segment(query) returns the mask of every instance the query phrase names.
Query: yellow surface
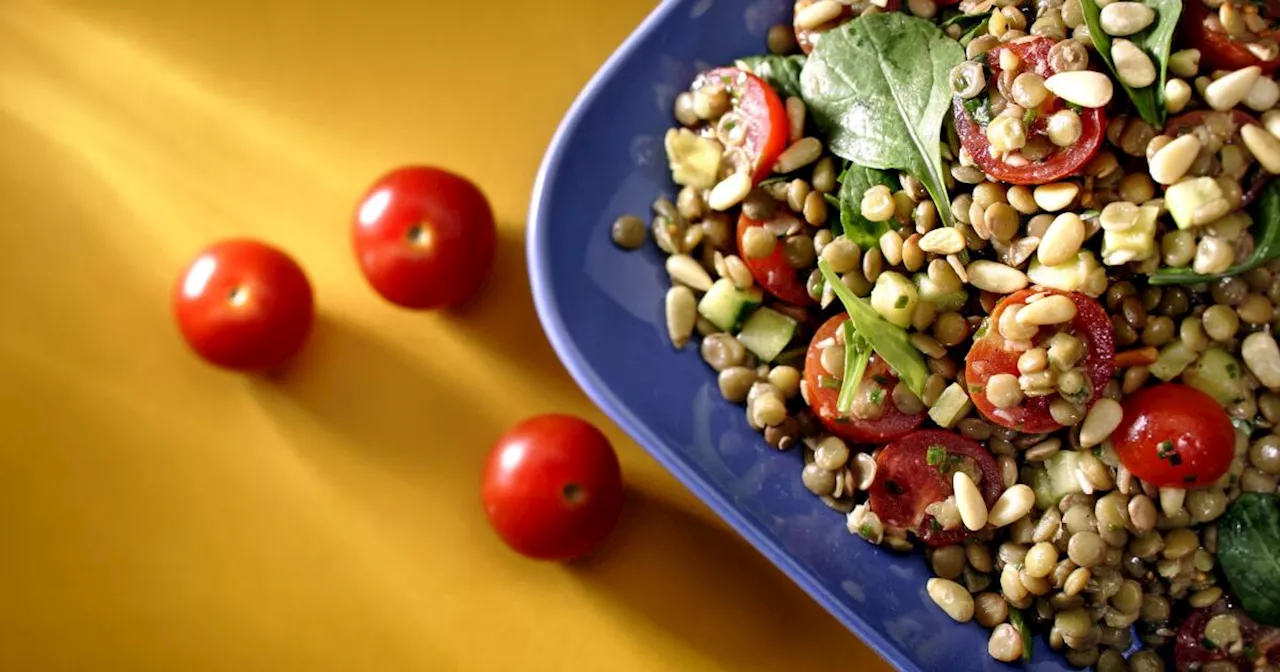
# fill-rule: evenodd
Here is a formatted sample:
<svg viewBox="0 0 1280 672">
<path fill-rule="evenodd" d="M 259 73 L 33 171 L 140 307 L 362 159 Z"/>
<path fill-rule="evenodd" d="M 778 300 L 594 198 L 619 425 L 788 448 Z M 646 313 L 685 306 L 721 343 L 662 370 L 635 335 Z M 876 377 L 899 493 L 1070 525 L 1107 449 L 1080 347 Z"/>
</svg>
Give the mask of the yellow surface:
<svg viewBox="0 0 1280 672">
<path fill-rule="evenodd" d="M 887 669 L 879 660 L 719 522 L 588 403 L 556 361 L 535 320 L 523 256 L 523 220 L 537 165 L 557 122 L 589 75 L 651 8 L 651 0 L 312 2 L 274 0 L 45 2 L 2 0 L 0 9 L 0 484 L 0 671 L 640 670 Z M 382 304 L 360 278 L 348 246 L 348 219 L 358 195 L 377 174 L 405 161 L 438 163 L 475 178 L 489 194 L 502 227 L 499 265 L 486 298 L 457 314 L 414 314 Z M 623 525 L 601 556 L 573 567 L 528 562 L 507 551 L 486 528 L 477 499 L 479 464 L 492 439 L 522 416 L 553 410 L 582 414 L 605 427 L 621 455 L 633 494 Z M 293 252 L 313 277 L 321 318 L 312 342 L 291 374 L 275 382 L 234 376 L 205 367 L 187 352 L 172 326 L 167 296 L 178 271 L 202 245 L 230 235 L 255 235 Z"/>
</svg>

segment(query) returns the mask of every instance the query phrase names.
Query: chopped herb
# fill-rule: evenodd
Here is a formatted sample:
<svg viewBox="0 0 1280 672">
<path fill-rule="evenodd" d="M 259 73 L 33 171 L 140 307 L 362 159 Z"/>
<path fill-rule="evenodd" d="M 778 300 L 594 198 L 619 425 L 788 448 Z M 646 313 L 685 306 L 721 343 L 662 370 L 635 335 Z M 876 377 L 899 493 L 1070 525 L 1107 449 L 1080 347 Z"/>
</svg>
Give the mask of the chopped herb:
<svg viewBox="0 0 1280 672">
<path fill-rule="evenodd" d="M 993 119 L 989 102 L 989 98 L 984 94 L 965 101 L 964 106 L 970 117 L 978 124 L 983 127 L 987 126 Z"/>
<path fill-rule="evenodd" d="M 930 525 L 932 532 L 939 532 L 943 531 L 941 524 L 934 518 L 930 518 Z"/>
<path fill-rule="evenodd" d="M 1239 370 L 1238 366 L 1235 362 L 1231 362 L 1227 364 L 1226 369 L 1227 373 L 1230 378 L 1235 379 L 1239 378 Z"/>
<path fill-rule="evenodd" d="M 885 488 L 889 494 L 896 496 L 904 494 L 905 490 L 892 479 L 887 479 L 885 483 Z"/>
<path fill-rule="evenodd" d="M 897 309 L 902 309 L 907 307 L 909 300 L 907 296 L 904 295 L 899 297 L 895 302 L 894 307 Z"/>
<path fill-rule="evenodd" d="M 874 531 L 870 524 L 864 523 L 859 527 L 858 531 L 860 536 L 867 539 L 872 538 Z"/>
<path fill-rule="evenodd" d="M 1218 648 L 1216 644 L 1209 638 L 1205 637 L 1206 638 L 1202 638 L 1201 643 L 1202 647 L 1208 651 L 1213 651 Z"/>
<path fill-rule="evenodd" d="M 1100 444 L 1093 447 L 1091 451 L 1095 457 L 1102 457 L 1102 445 Z"/>
<path fill-rule="evenodd" d="M 1023 116 L 1023 120 L 1025 124 L 1029 126 L 1034 123 L 1038 116 L 1038 108 L 1027 108 Z"/>
<path fill-rule="evenodd" d="M 836 390 L 840 389 L 841 385 L 840 381 L 830 376 L 819 376 L 818 381 L 819 387 L 826 389 L 832 389 Z"/>
<path fill-rule="evenodd" d="M 927 464 L 931 466 L 940 466 L 946 461 L 947 455 L 946 448 L 940 445 L 933 445 L 927 448 L 926 459 Z"/>
<path fill-rule="evenodd" d="M 884 392 L 883 388 L 877 387 L 871 391 L 870 397 L 871 403 L 878 404 L 882 402 L 884 398 Z"/>
<path fill-rule="evenodd" d="M 1067 107 L 1078 114 L 1082 113 L 1084 108 L 1080 105 L 1075 103 L 1067 102 Z"/>
<path fill-rule="evenodd" d="M 1032 656 L 1033 637 L 1029 625 L 1024 618 L 1021 609 L 1010 608 L 1008 614 L 1009 620 L 1012 625 L 1018 629 L 1023 645 L 1022 660 L 1030 660 Z"/>
<path fill-rule="evenodd" d="M 1088 209 L 1078 213 L 1079 218 L 1087 220 L 1099 218 L 1100 214 L 1100 211 L 1096 209 Z"/>
</svg>

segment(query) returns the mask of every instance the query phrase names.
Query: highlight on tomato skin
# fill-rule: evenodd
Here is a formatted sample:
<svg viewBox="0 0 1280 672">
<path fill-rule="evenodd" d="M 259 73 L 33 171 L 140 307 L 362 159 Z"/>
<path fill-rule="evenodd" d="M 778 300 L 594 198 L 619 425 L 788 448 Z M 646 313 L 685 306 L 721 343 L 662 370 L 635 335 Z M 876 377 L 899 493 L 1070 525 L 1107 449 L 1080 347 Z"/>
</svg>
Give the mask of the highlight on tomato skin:
<svg viewBox="0 0 1280 672">
<path fill-rule="evenodd" d="M 1123 419 L 1111 436 L 1112 445 L 1124 466 L 1137 477 L 1156 486 L 1185 488 L 1209 485 L 1227 473 L 1234 455 L 1235 431 L 1230 419 L 1219 403 L 1203 391 L 1181 384 L 1165 383 L 1138 391 L 1122 399 Z"/>
</svg>

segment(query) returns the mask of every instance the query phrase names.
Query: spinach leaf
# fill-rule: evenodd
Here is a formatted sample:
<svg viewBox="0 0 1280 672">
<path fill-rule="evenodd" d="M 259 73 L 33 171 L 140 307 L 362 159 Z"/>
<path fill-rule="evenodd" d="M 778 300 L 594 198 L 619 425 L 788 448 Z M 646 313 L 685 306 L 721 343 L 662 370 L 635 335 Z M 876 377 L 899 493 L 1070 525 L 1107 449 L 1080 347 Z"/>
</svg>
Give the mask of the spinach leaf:
<svg viewBox="0 0 1280 672">
<path fill-rule="evenodd" d="M 1219 522 L 1218 561 L 1243 609 L 1257 621 L 1280 627 L 1280 494 L 1244 493 L 1232 505 Z"/>
<path fill-rule="evenodd" d="M 956 26 L 961 35 L 957 38 L 961 45 L 965 46 L 977 36 L 987 30 L 990 14 L 986 13 L 976 14 L 966 14 L 958 12 L 952 14 L 937 24 L 939 29 L 946 29 L 952 26 Z M 954 34 L 958 31 L 947 31 L 948 34 Z"/>
<path fill-rule="evenodd" d="M 850 413 L 857 389 L 863 378 L 872 352 L 872 348 L 869 342 L 858 333 L 853 323 L 849 321 L 844 324 L 845 344 L 845 364 L 841 387 L 837 400 L 837 411 L 842 414 Z"/>
<path fill-rule="evenodd" d="M 819 260 L 818 266 L 826 282 L 830 285 L 850 316 L 850 320 L 857 331 L 898 375 L 901 380 L 918 396 L 923 396 L 924 385 L 929 373 L 921 353 L 911 344 L 906 330 L 885 320 L 866 302 L 852 293 L 825 261 Z"/>
<path fill-rule="evenodd" d="M 840 216 L 837 224 L 833 218 L 833 234 L 840 235 L 841 233 L 865 250 L 879 245 L 880 237 L 890 229 L 890 222 L 872 222 L 861 215 L 861 200 L 866 191 L 875 185 L 885 185 L 895 192 L 900 189 L 899 179 L 895 173 L 851 164 L 841 177 L 839 197 Z M 834 230 L 837 225 L 841 230 Z"/>
<path fill-rule="evenodd" d="M 969 43 L 978 36 L 987 32 L 989 23 L 989 18 L 984 17 L 981 21 L 962 34 L 958 41 L 963 46 L 967 47 Z"/>
<path fill-rule="evenodd" d="M 1156 18 L 1152 25 L 1139 34 L 1126 37 L 1153 60 L 1158 72 L 1156 82 L 1146 87 L 1135 89 L 1121 83 L 1142 119 L 1158 130 L 1163 127 L 1166 113 L 1163 95 L 1171 46 L 1182 9 L 1182 0 L 1140 0 L 1140 2 L 1155 11 Z M 1106 34 L 1100 24 L 1101 10 L 1096 0 L 1081 0 L 1082 11 L 1091 37 L 1099 55 L 1113 73 L 1118 72 L 1111 57 L 1112 37 Z"/>
<path fill-rule="evenodd" d="M 804 55 L 759 55 L 738 59 L 735 63 L 736 67 L 750 72 L 764 79 L 782 99 L 792 96 L 801 97 L 800 74 L 806 60 Z"/>
<path fill-rule="evenodd" d="M 951 105 L 950 70 L 964 59 L 964 49 L 930 22 L 895 12 L 861 17 L 825 33 L 804 66 L 800 80 L 803 97 L 819 128 L 826 132 L 831 152 L 856 164 L 884 170 L 901 169 L 920 180 L 934 200 L 944 226 L 953 223 L 940 152 L 943 121 Z"/>
<path fill-rule="evenodd" d="M 1164 268 L 1149 276 L 1148 280 L 1152 285 L 1191 284 L 1215 280 L 1243 273 L 1280 257 L 1280 182 L 1271 181 L 1259 197 L 1252 214 L 1254 222 L 1251 232 L 1255 242 L 1254 251 L 1250 257 L 1232 266 L 1222 273 L 1214 275 L 1200 275 L 1190 268 Z"/>
</svg>

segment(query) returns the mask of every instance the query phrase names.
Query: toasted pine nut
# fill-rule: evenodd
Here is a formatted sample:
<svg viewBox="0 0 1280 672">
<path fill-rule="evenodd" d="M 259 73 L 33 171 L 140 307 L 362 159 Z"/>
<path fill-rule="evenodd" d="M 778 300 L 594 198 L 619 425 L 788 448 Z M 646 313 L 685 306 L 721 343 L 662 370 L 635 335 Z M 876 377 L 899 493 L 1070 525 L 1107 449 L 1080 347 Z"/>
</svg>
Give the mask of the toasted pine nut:
<svg viewBox="0 0 1280 672">
<path fill-rule="evenodd" d="M 791 96 L 786 99 L 785 106 L 789 124 L 789 143 L 794 143 L 803 138 L 806 116 L 807 112 L 805 104 L 799 97 Z"/>
<path fill-rule="evenodd" d="M 705 292 L 711 289 L 712 279 L 706 270 L 690 256 L 685 254 L 676 254 L 668 257 L 665 263 L 666 269 L 671 279 L 698 291 Z"/>
<path fill-rule="evenodd" d="M 1044 233 L 1037 250 L 1037 256 L 1041 263 L 1051 266 L 1065 262 L 1075 256 L 1079 251 L 1085 239 L 1086 232 L 1085 225 L 1078 215 L 1071 213 L 1064 213 L 1054 219 Z"/>
<path fill-rule="evenodd" d="M 976 531 L 981 529 L 986 525 L 988 517 L 988 510 L 976 485 L 970 477 L 964 471 L 955 471 L 953 479 L 953 486 L 956 498 L 956 503 L 965 526 L 970 530 Z"/>
<path fill-rule="evenodd" d="M 1060 324 L 1070 321 L 1076 316 L 1077 310 L 1075 302 L 1067 296 L 1060 294 L 1053 294 L 1023 306 L 1016 316 L 1016 321 L 1023 325 L 1049 325 Z"/>
<path fill-rule="evenodd" d="M 823 146 L 819 139 L 811 137 L 804 137 L 793 143 L 780 154 L 773 167 L 773 171 L 780 174 L 789 173 L 817 161 L 822 156 Z"/>
<path fill-rule="evenodd" d="M 950 580 L 939 578 L 932 578 L 926 584 L 927 592 L 932 600 L 949 616 L 957 622 L 968 622 L 973 618 L 975 605 L 973 598 L 969 591 L 959 584 Z"/>
<path fill-rule="evenodd" d="M 1065 209 L 1074 199 L 1079 192 L 1079 186 L 1070 182 L 1060 182 L 1039 186 L 1034 189 L 1033 196 L 1035 203 L 1042 209 L 1048 212 L 1055 212 Z"/>
<path fill-rule="evenodd" d="M 1151 85 L 1156 80 L 1156 70 L 1151 58 L 1141 49 L 1128 39 L 1115 39 L 1112 46 L 1111 54 L 1116 70 L 1117 78 L 1124 84 L 1132 88 L 1141 88 Z"/>
<path fill-rule="evenodd" d="M 1108 75 L 1088 70 L 1079 71 L 1062 72 L 1049 77 L 1045 82 L 1045 86 L 1054 94 L 1072 103 L 1089 108 L 1098 108 L 1106 106 L 1113 97 L 1113 86 Z"/>
<path fill-rule="evenodd" d="M 1112 3 L 1103 7 L 1100 14 L 1100 24 L 1102 29 L 1106 34 L 1117 37 L 1123 37 L 1136 34 L 1147 28 L 1155 20 L 1155 11 L 1140 2 L 1125 1 Z"/>
<path fill-rule="evenodd" d="M 920 247 L 923 251 L 936 254 L 955 254 L 965 249 L 966 243 L 964 236 L 960 231 L 952 227 L 942 227 L 928 232 L 920 239 Z"/>
<path fill-rule="evenodd" d="M 1255 125 L 1250 124 L 1241 128 L 1241 134 L 1246 147 L 1266 170 L 1273 174 L 1280 173 L 1280 140 L 1263 129 Z"/>
<path fill-rule="evenodd" d="M 1081 427 L 1080 436 L 1081 447 L 1090 448 L 1101 443 L 1108 438 L 1120 423 L 1123 417 L 1123 411 L 1119 403 L 1112 399 L 1104 397 L 1096 401 L 1086 416 Z"/>
<path fill-rule="evenodd" d="M 985 260 L 974 260 L 966 269 L 970 284 L 982 290 L 1000 294 L 1009 294 L 1024 288 L 1028 285 L 1029 281 L 1026 275 L 1021 271 L 1001 263 Z"/>
<path fill-rule="evenodd" d="M 1226 111 L 1230 110 L 1242 101 L 1262 74 L 1259 66 L 1249 66 L 1232 72 L 1208 84 L 1203 93 L 1204 100 L 1214 109 L 1220 111 Z"/>
<path fill-rule="evenodd" d="M 682 348 L 691 338 L 697 318 L 696 304 L 693 293 L 688 287 L 678 286 L 672 288 L 666 293 L 665 307 L 668 335 L 673 345 L 677 348 Z"/>
<path fill-rule="evenodd" d="M 725 211 L 742 202 L 751 190 L 752 178 L 750 174 L 743 172 L 736 172 L 715 185 L 710 192 L 708 198 L 708 204 L 714 211 Z"/>
<path fill-rule="evenodd" d="M 1173 184 L 1186 174 L 1195 160 L 1201 149 L 1201 143 L 1194 134 L 1187 134 L 1179 137 L 1164 145 L 1150 157 L 1149 166 L 1149 171 L 1153 179 L 1162 184 Z"/>
<path fill-rule="evenodd" d="M 839 17 L 843 10 L 844 6 L 836 0 L 818 0 L 818 1 L 800 10 L 794 17 L 794 26 L 800 30 L 813 30 Z"/>
<path fill-rule="evenodd" d="M 1034 505 L 1035 496 L 1030 487 L 1024 484 L 1016 484 L 1008 489 L 1003 493 L 989 512 L 987 522 L 994 527 L 1002 527 L 1010 524 L 1028 514 Z"/>
<path fill-rule="evenodd" d="M 1243 341 L 1241 348 L 1241 353 L 1246 365 L 1262 385 L 1273 390 L 1280 390 L 1280 347 L 1275 339 L 1269 332 L 1264 330 L 1250 334 Z"/>
</svg>

